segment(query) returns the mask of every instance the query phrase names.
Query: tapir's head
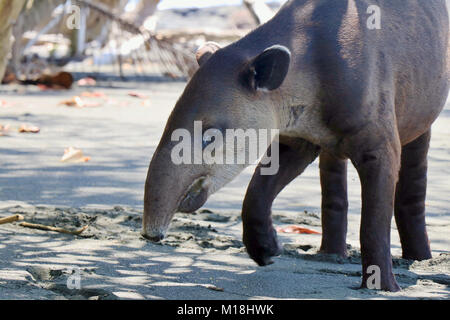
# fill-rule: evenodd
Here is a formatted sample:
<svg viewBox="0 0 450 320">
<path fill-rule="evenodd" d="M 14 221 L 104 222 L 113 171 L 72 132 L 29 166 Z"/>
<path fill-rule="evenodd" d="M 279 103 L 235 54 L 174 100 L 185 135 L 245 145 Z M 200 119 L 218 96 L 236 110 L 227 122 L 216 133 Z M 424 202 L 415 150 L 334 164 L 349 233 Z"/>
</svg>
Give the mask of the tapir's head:
<svg viewBox="0 0 450 320">
<path fill-rule="evenodd" d="M 175 212 L 193 212 L 202 206 L 210 195 L 230 181 L 244 169 L 248 164 L 234 162 L 225 157 L 225 150 L 234 150 L 226 143 L 236 143 L 226 138 L 226 132 L 238 129 L 245 131 L 253 130 L 258 133 L 260 129 L 277 129 L 279 120 L 276 111 L 280 97 L 279 91 L 288 73 L 291 56 L 290 51 L 285 47 L 277 45 L 255 52 L 240 50 L 238 46 L 231 46 L 221 50 L 217 44 L 208 43 L 197 52 L 197 60 L 200 67 L 190 81 L 171 114 L 160 142 L 155 152 L 149 167 L 145 190 L 143 226 L 143 236 L 156 242 L 162 239 Z M 236 148 L 235 155 L 249 150 Z"/>
</svg>

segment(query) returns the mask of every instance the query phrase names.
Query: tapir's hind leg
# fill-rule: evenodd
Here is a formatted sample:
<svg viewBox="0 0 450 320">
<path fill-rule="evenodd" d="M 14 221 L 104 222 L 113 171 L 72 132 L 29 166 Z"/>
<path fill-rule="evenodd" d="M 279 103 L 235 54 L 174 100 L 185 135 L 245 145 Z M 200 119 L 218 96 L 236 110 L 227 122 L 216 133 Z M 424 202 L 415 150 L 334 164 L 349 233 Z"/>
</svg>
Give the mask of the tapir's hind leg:
<svg viewBox="0 0 450 320">
<path fill-rule="evenodd" d="M 283 188 L 304 171 L 307 166 L 316 159 L 319 153 L 319 148 L 312 144 L 301 139 L 297 139 L 288 144 L 281 142 L 279 148 L 279 172 L 275 175 L 261 175 L 261 163 L 256 169 L 247 191 L 243 205 L 242 213 L 243 225 L 243 241 L 251 258 L 259 265 L 262 266 L 272 263 L 271 257 L 281 254 L 281 248 L 278 242 L 275 231 L 272 224 L 271 213 L 272 202 Z"/>
<path fill-rule="evenodd" d="M 320 251 L 325 253 L 336 254 L 342 256 L 346 256 L 347 215 L 348 208 L 347 187 L 347 160 L 341 160 L 326 152 L 321 152 L 320 157 L 320 173 L 322 192 L 322 228 L 323 232 L 321 248 Z"/>
<path fill-rule="evenodd" d="M 420 260 L 430 259 L 432 257 L 427 234 L 425 220 L 425 204 L 427 181 L 427 157 L 431 134 L 431 130 L 418 138 L 414 141 L 403 147 L 402 151 L 400 175 L 396 190 L 395 207 L 395 217 L 401 241 L 403 253 L 403 258 L 407 259 Z"/>
</svg>

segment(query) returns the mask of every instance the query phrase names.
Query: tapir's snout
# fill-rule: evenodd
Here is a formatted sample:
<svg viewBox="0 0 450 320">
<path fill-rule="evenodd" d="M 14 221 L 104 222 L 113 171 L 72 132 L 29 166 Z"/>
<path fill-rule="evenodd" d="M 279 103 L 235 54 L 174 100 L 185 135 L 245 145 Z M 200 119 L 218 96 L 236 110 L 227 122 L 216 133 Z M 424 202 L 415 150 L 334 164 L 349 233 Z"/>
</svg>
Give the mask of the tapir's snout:
<svg viewBox="0 0 450 320">
<path fill-rule="evenodd" d="M 163 240 L 165 235 L 161 233 L 151 234 L 147 234 L 143 232 L 142 235 L 144 238 L 153 242 L 159 242 Z"/>
<path fill-rule="evenodd" d="M 144 203 L 144 210 L 142 236 L 145 238 L 154 242 L 158 242 L 163 239 L 173 217 L 176 212 L 191 213 L 200 208 L 207 200 L 209 188 L 209 179 L 207 174 L 202 166 L 176 165 L 171 161 L 170 152 L 170 148 L 160 148 L 163 150 L 157 150 L 150 164 L 145 188 Z"/>
</svg>

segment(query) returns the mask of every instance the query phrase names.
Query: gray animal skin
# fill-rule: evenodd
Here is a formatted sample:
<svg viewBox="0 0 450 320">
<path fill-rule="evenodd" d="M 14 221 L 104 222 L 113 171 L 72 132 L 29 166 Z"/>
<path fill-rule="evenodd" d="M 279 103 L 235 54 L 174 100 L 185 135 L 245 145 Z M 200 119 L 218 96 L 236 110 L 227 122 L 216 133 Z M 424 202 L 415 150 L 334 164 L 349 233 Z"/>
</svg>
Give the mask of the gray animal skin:
<svg viewBox="0 0 450 320">
<path fill-rule="evenodd" d="M 449 25 L 445 0 L 409 0 L 405 1 L 373 0 L 294 0 L 286 3 L 275 17 L 240 40 L 222 49 L 211 43 L 200 49 L 197 55 L 200 66 L 174 108 L 149 168 L 145 189 L 143 235 L 154 242 L 162 239 L 175 212 L 193 212 L 202 206 L 209 196 L 230 181 L 244 169 L 245 165 L 175 165 L 171 160 L 171 151 L 176 142 L 171 141 L 172 132 L 182 127 L 193 133 L 194 121 L 203 121 L 203 126 L 211 128 L 280 129 L 280 167 L 278 174 L 271 176 L 261 175 L 261 163 L 255 171 L 243 204 L 243 239 L 250 256 L 261 266 L 272 263 L 271 258 L 282 252 L 271 219 L 271 206 L 278 193 L 320 155 L 323 236 L 321 251 L 346 256 L 347 200 L 346 170 L 348 158 L 359 172 L 362 189 L 361 231 L 360 235 L 363 273 L 362 287 L 367 287 L 374 265 L 381 270 L 381 290 L 400 291 L 393 274 L 390 250 L 390 228 L 393 211 L 400 235 L 404 258 L 420 260 L 432 258 L 425 225 L 425 208 L 427 161 L 431 126 L 443 108 L 449 92 Z M 371 16 L 367 10 L 372 5 L 378 5 L 381 15 L 381 29 L 367 28 L 367 21 Z"/>
</svg>

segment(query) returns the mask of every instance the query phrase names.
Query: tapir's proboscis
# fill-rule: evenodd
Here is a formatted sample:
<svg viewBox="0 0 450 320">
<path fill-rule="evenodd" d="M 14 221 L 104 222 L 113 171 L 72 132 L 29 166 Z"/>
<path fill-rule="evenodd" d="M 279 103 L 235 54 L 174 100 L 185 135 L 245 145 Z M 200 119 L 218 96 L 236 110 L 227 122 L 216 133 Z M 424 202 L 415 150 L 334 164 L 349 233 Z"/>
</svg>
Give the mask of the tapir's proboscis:
<svg viewBox="0 0 450 320">
<path fill-rule="evenodd" d="M 200 67 L 189 82 L 173 111 L 150 164 L 145 188 L 143 236 L 156 242 L 163 238 L 175 212 L 194 212 L 205 203 L 207 198 L 239 174 L 246 166 L 238 164 L 174 164 L 170 154 L 176 142 L 172 141 L 172 132 L 181 128 L 193 133 L 195 121 L 201 121 L 204 129 L 213 128 L 223 130 L 231 128 L 279 130 L 279 169 L 276 175 L 263 175 L 260 170 L 265 164 L 258 165 L 248 188 L 243 205 L 243 241 L 251 258 L 261 266 L 272 263 L 271 257 L 279 255 L 281 250 L 271 218 L 271 204 L 281 190 L 304 171 L 307 166 L 319 156 L 322 193 L 322 236 L 321 252 L 346 256 L 347 207 L 347 160 L 355 166 L 361 181 L 362 204 L 360 237 L 363 274 L 362 287 L 366 287 L 374 265 L 380 269 L 380 289 L 392 291 L 400 290 L 393 274 L 390 247 L 391 220 L 394 212 L 403 251 L 403 258 L 421 260 L 432 258 L 425 222 L 425 204 L 427 177 L 427 159 L 432 125 L 445 105 L 449 89 L 449 23 L 445 0 L 415 0 L 401 1 L 379 0 L 293 0 L 286 3 L 274 18 L 235 43 L 223 48 L 210 42 L 198 50 L 197 57 Z M 375 6 L 379 9 L 379 27 L 370 27 L 368 11 Z"/>
</svg>

